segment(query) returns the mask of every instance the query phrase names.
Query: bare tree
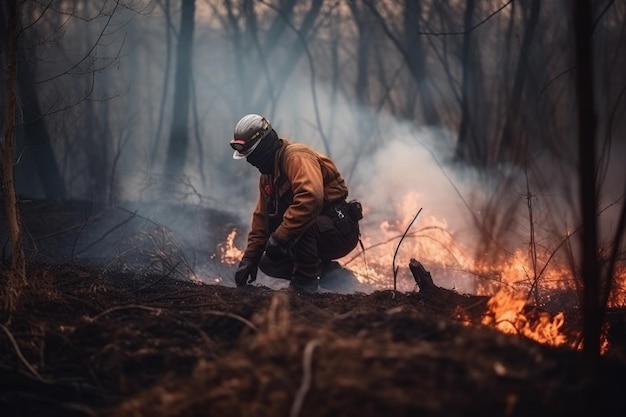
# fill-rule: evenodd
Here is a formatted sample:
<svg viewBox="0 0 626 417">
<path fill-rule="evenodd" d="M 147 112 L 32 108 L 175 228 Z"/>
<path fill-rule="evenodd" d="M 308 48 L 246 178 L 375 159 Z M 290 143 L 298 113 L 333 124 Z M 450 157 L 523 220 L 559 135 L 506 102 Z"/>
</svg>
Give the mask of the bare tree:
<svg viewBox="0 0 626 417">
<path fill-rule="evenodd" d="M 590 0 L 576 0 L 573 4 L 574 31 L 576 50 L 576 77 L 578 133 L 578 146 L 579 160 L 578 169 L 580 205 L 582 216 L 582 231 L 580 235 L 582 251 L 582 277 L 584 285 L 583 301 L 584 319 L 583 327 L 584 343 L 584 353 L 594 364 L 600 353 L 600 333 L 604 307 L 600 303 L 600 290 L 603 285 L 597 251 L 598 247 L 598 233 L 597 224 L 598 208 L 596 176 L 596 118 L 594 100 L 592 33 L 591 28 L 592 9 Z"/>
<path fill-rule="evenodd" d="M 14 147 L 17 107 L 18 42 L 19 30 L 19 23 L 17 11 L 17 0 L 10 0 L 1 7 L 8 12 L 7 70 L 5 123 L 4 142 L 1 147 L 2 155 L 2 190 L 7 220 L 7 224 L 11 246 L 11 266 L 4 283 L 4 303 L 6 310 L 10 313 L 14 308 L 19 298 L 21 290 L 26 283 L 25 268 L 25 258 L 21 236 L 21 223 L 17 200 L 15 192 L 13 171 L 14 167 Z"/>
<path fill-rule="evenodd" d="M 6 79 L 5 129 L 2 150 L 3 157 L 2 176 L 5 210 L 7 214 L 7 228 L 11 244 L 11 278 L 4 289 L 7 296 L 5 305 L 13 306 L 18 298 L 19 290 L 26 282 L 24 271 L 26 266 L 17 194 L 19 188 L 18 177 L 25 179 L 23 194 L 33 193 L 34 185 L 38 185 L 44 198 L 67 198 L 67 184 L 73 179 L 57 160 L 52 132 L 59 134 L 65 126 L 67 134 L 83 122 L 88 129 L 99 130 L 94 121 L 108 123 L 106 111 L 95 117 L 95 110 L 88 101 L 84 119 L 77 117 L 79 104 L 86 102 L 93 96 L 96 74 L 118 61 L 120 49 L 115 50 L 101 58 L 97 47 L 104 44 L 105 49 L 116 43 L 104 41 L 120 6 L 119 1 L 94 3 L 78 0 L 71 2 L 37 2 L 13 0 L 1 4 L 2 27 L 8 24 Z M 81 157 L 95 158 L 87 162 L 87 171 L 92 175 L 75 175 L 89 190 L 89 179 L 97 180 L 96 188 L 104 188 L 111 176 L 107 176 L 107 140 L 91 131 L 72 134 L 80 140 Z M 85 37 L 87 45 L 79 41 L 72 44 L 73 48 L 64 49 L 59 45 L 75 21 L 89 26 L 99 20 L 103 22 L 95 38 Z M 68 135 L 61 135 L 68 140 L 60 143 L 62 157 L 67 159 L 72 145 Z M 97 143 L 102 152 L 94 152 L 85 142 L 92 138 L 101 138 Z M 49 56 L 71 54 L 63 59 L 54 60 Z M 72 160 L 70 164 L 79 165 L 80 160 Z M 60 121 L 71 126 L 55 124 Z M 75 82 L 77 78 L 85 83 Z M 76 113 L 69 116 L 69 110 Z"/>
<path fill-rule="evenodd" d="M 150 162 L 151 169 L 155 165 L 156 156 L 161 138 L 165 110 L 169 89 L 170 70 L 171 64 L 172 38 L 172 31 L 173 33 L 170 5 L 170 0 L 164 0 L 164 2 L 160 4 L 164 12 L 166 32 L 166 43 L 165 66 L 163 73 L 163 81 L 162 92 L 160 100 L 159 112 L 157 118 L 157 127 L 155 133 L 155 143 L 152 148 Z"/>
<path fill-rule="evenodd" d="M 473 96 L 470 91 L 472 83 L 471 77 L 473 72 L 471 69 L 471 40 L 472 34 L 468 31 L 472 26 L 475 4 L 475 0 L 468 0 L 465 11 L 464 20 L 466 32 L 463 37 L 462 57 L 461 61 L 462 71 L 461 123 L 459 127 L 456 154 L 456 158 L 465 161 L 484 161 L 485 157 L 482 145 L 477 136 L 477 132 L 473 128 L 474 124 L 472 120 L 473 114 L 472 107 L 469 102 Z"/>
<path fill-rule="evenodd" d="M 195 19 L 195 0 L 183 0 L 182 5 L 181 21 L 177 47 L 177 54 L 174 99 L 173 105 L 174 109 L 166 161 L 165 172 L 168 177 L 174 179 L 182 174 L 187 153 L 189 138 L 189 110 L 191 93 L 192 55 L 192 50 Z"/>
<path fill-rule="evenodd" d="M 53 149 L 50 135 L 44 121 L 44 112 L 41 107 L 35 82 L 35 71 L 34 67 L 37 63 L 36 57 L 28 56 L 24 48 L 18 48 L 21 56 L 18 83 L 21 101 L 22 121 L 18 127 L 18 136 L 21 140 L 22 157 L 20 159 L 21 168 L 19 172 L 24 183 L 21 188 L 32 190 L 40 188 L 44 198 L 63 199 L 66 195 L 66 189 Z"/>
<path fill-rule="evenodd" d="M 501 137 L 499 141 L 499 160 L 507 161 L 516 160 L 523 164 L 529 155 L 526 146 L 527 142 L 522 139 L 524 129 L 521 123 L 522 99 L 524 92 L 524 85 L 529 74 L 529 52 L 534 40 L 540 12 L 540 0 L 531 0 L 533 1 L 520 3 L 522 10 L 526 15 L 526 9 L 529 8 L 526 18 L 517 67 L 515 72 L 512 90 L 506 112 L 504 116 L 505 120 L 501 132 Z"/>
<path fill-rule="evenodd" d="M 440 118 L 433 95 L 426 62 L 428 58 L 423 40 L 422 19 L 430 5 L 422 1 L 404 0 L 400 2 L 383 3 L 364 0 L 365 5 L 369 8 L 372 14 L 376 16 L 386 35 L 400 54 L 412 79 L 413 85 L 409 87 L 405 85 L 402 90 L 406 104 L 403 109 L 402 118 L 413 119 L 415 112 L 415 98 L 420 99 L 421 121 L 430 126 L 440 126 Z M 396 17 L 401 17 L 403 23 L 400 28 L 393 28 L 392 23 Z"/>
</svg>

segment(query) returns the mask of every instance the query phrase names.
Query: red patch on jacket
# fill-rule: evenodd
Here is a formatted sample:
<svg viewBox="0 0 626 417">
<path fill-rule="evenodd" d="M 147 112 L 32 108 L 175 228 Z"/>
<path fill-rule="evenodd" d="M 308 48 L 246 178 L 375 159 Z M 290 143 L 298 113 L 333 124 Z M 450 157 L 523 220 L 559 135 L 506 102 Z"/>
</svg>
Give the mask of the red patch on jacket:
<svg viewBox="0 0 626 417">
<path fill-rule="evenodd" d="M 273 196 L 273 189 L 272 185 L 268 183 L 264 185 L 264 192 L 265 192 L 267 196 Z"/>
</svg>

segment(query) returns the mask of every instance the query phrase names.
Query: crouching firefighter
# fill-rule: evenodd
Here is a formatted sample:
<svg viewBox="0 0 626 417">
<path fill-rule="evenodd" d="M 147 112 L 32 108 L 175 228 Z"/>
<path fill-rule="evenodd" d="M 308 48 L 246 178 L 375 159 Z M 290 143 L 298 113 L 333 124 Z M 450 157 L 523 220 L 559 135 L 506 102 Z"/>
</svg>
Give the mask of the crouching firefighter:
<svg viewBox="0 0 626 417">
<path fill-rule="evenodd" d="M 279 137 L 266 118 L 256 114 L 247 114 L 236 124 L 230 145 L 234 150 L 233 159 L 245 159 L 260 171 L 258 200 L 252 216 L 251 227 L 243 257 L 235 274 L 236 286 L 247 286 L 257 279 L 257 267 L 268 276 L 290 280 L 289 289 L 298 292 L 317 292 L 321 271 L 335 260 L 348 254 L 355 248 L 360 239 L 359 221 L 362 217 L 361 205 L 356 201 L 347 201 L 348 189 L 343 178 L 332 160 L 328 157 L 303 144 L 295 143 Z"/>
</svg>

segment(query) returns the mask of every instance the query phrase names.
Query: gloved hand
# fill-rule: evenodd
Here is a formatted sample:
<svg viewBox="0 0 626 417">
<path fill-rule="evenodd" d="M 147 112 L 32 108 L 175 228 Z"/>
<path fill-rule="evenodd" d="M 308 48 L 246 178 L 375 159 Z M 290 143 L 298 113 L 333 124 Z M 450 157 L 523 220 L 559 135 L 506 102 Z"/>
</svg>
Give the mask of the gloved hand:
<svg viewBox="0 0 626 417">
<path fill-rule="evenodd" d="M 240 262 L 238 268 L 235 273 L 235 280 L 237 287 L 243 287 L 248 285 L 256 280 L 257 276 L 257 263 L 251 259 L 247 258 L 243 258 Z"/>
<path fill-rule="evenodd" d="M 290 250 L 287 246 L 280 242 L 272 235 L 268 240 L 265 250 L 266 255 L 272 260 L 277 261 L 286 258 L 290 258 L 291 256 Z"/>
</svg>

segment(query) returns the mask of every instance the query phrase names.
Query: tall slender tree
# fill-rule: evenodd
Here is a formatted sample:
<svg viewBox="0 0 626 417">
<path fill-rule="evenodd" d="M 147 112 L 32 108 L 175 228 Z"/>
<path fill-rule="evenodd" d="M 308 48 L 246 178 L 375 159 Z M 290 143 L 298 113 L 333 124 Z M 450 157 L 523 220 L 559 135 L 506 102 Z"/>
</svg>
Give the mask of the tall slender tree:
<svg viewBox="0 0 626 417">
<path fill-rule="evenodd" d="M 523 132 L 520 115 L 522 108 L 524 88 L 525 83 L 529 74 L 529 60 L 530 48 L 533 43 L 540 12 L 540 0 L 532 0 L 528 2 L 521 2 L 521 7 L 522 11 L 526 17 L 517 67 L 515 73 L 512 90 L 506 112 L 504 115 L 505 121 L 501 133 L 501 137 L 499 143 L 499 158 L 504 161 L 515 160 L 522 163 L 529 156 L 526 147 L 526 143 L 523 139 Z M 527 13 L 526 8 L 530 8 Z"/>
<path fill-rule="evenodd" d="M 22 117 L 23 121 L 17 129 L 20 147 L 18 151 L 24 153 L 19 163 L 24 166 L 19 171 L 22 186 L 28 193 L 37 188 L 41 189 L 41 194 L 43 198 L 60 199 L 66 198 L 66 188 L 52 146 L 52 140 L 44 119 L 45 113 L 42 109 L 38 92 L 40 86 L 35 83 L 35 72 L 38 58 L 28 54 L 25 49 L 18 46 L 20 66 L 18 81 L 18 86 L 20 97 Z"/>
<path fill-rule="evenodd" d="M 7 8 L 8 21 L 7 66 L 6 101 L 4 143 L 0 145 L 2 153 L 2 190 L 7 221 L 7 225 L 11 246 L 11 266 L 4 282 L 5 304 L 6 311 L 11 312 L 18 301 L 22 287 L 26 284 L 25 269 L 25 259 L 21 235 L 21 227 L 20 214 L 14 186 L 14 145 L 16 121 L 17 97 L 18 49 L 19 21 L 17 11 L 17 0 L 8 0 L 1 8 Z"/>
<path fill-rule="evenodd" d="M 195 8 L 195 0 L 183 0 L 182 5 L 181 19 L 177 49 L 173 116 L 166 159 L 165 174 L 174 180 L 183 173 L 189 142 L 189 113 L 191 93 L 192 61 L 192 51 L 194 30 Z"/>
<path fill-rule="evenodd" d="M 575 47 L 578 136 L 578 173 L 580 206 L 582 217 L 582 231 L 580 235 L 582 252 L 582 277 L 584 286 L 583 301 L 584 321 L 583 325 L 584 345 L 584 353 L 591 362 L 595 362 L 600 355 L 600 334 L 604 306 L 600 305 L 601 270 L 598 255 L 598 229 L 597 220 L 598 210 L 596 164 L 596 119 L 594 99 L 592 32 L 592 9 L 590 0 L 576 0 L 573 4 L 573 12 Z"/>
</svg>

